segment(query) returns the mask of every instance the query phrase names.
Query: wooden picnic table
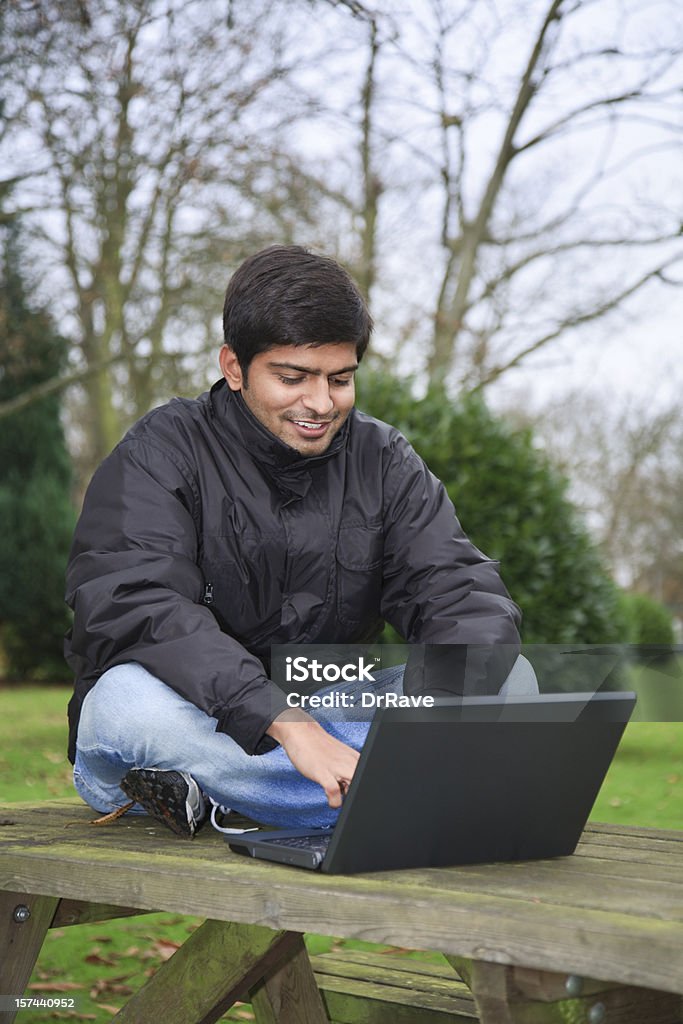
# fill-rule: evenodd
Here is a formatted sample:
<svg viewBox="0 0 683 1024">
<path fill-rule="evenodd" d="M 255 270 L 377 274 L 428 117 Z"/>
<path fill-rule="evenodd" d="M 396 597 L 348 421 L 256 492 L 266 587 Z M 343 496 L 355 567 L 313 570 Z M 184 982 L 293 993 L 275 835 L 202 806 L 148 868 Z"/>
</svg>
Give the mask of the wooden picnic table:
<svg viewBox="0 0 683 1024">
<path fill-rule="evenodd" d="M 0 805 L 0 994 L 13 995 L 24 991 L 48 927 L 156 910 L 199 916 L 207 919 L 113 1019 L 122 1024 L 210 1024 L 239 998 L 252 998 L 258 1022 L 316 1024 L 328 1020 L 301 936 L 309 932 L 444 953 L 471 985 L 477 1017 L 485 1023 L 566 1021 L 614 1024 L 680 1024 L 683 990 L 683 832 L 600 825 L 587 827 L 575 856 L 541 861 L 333 876 L 248 859 L 231 853 L 222 837 L 208 827 L 191 842 L 180 840 L 146 817 L 125 817 L 102 828 L 88 824 L 93 812 L 73 799 L 34 804 Z M 13 1015 L 6 1009 L 0 1020 L 10 1021 Z"/>
</svg>

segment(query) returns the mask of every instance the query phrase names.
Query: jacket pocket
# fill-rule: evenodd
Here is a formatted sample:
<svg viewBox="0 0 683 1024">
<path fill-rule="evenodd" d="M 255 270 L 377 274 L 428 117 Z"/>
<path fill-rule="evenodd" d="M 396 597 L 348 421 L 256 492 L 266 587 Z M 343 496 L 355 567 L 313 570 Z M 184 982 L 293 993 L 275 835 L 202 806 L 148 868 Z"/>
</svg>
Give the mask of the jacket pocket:
<svg viewBox="0 0 683 1024">
<path fill-rule="evenodd" d="M 204 536 L 202 556 L 199 563 L 205 582 L 203 601 L 210 609 L 224 632 L 246 645 L 254 643 L 256 637 L 260 637 L 266 624 L 274 624 L 280 621 L 281 593 L 277 565 L 267 565 L 262 554 L 265 544 L 259 539 L 261 551 L 256 543 L 240 538 L 233 543 L 228 542 L 234 539 L 221 536 Z M 250 548 L 259 551 L 255 555 L 251 553 Z"/>
<path fill-rule="evenodd" d="M 382 587 L 383 543 L 382 525 L 344 525 L 339 532 L 336 551 L 337 573 L 337 609 L 339 619 L 347 624 L 356 625 L 368 619 L 376 619 L 379 615 Z"/>
</svg>

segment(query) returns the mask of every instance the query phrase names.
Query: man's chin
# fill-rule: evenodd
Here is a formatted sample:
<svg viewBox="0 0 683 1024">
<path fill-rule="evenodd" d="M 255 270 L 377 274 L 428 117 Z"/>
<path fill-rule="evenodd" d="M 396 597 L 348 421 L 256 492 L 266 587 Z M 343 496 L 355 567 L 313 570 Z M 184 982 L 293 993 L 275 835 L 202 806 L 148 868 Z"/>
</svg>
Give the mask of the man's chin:
<svg viewBox="0 0 683 1024">
<path fill-rule="evenodd" d="M 312 440 L 288 439 L 287 443 L 302 455 L 311 456 L 321 455 L 329 448 L 334 434 L 319 440 Z"/>
<path fill-rule="evenodd" d="M 288 420 L 287 427 L 281 436 L 294 449 L 305 455 L 316 455 L 323 454 L 329 447 L 333 439 L 339 431 L 341 424 L 335 419 L 327 424 L 324 430 L 320 430 L 315 433 L 297 425 L 296 421 Z"/>
</svg>

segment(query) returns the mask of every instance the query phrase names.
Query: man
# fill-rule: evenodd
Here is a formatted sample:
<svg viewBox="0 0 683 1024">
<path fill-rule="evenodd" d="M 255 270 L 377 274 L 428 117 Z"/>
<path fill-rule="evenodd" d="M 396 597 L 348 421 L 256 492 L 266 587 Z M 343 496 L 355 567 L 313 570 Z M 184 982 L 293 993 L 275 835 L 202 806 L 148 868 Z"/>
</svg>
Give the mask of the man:
<svg viewBox="0 0 683 1024">
<path fill-rule="evenodd" d="M 283 692 L 268 678 L 270 647 L 275 644 L 360 643 L 375 639 L 385 618 L 411 643 L 496 645 L 511 653 L 485 685 L 496 693 L 517 657 L 519 614 L 493 564 L 463 534 L 446 493 L 398 431 L 354 410 L 354 376 L 368 344 L 373 322 L 355 285 L 339 264 L 295 246 L 274 246 L 249 258 L 235 273 L 226 292 L 220 381 L 197 401 L 175 400 L 142 418 L 96 472 L 86 496 L 70 557 L 67 598 L 75 613 L 66 655 L 77 677 L 70 708 L 70 751 L 77 790 L 94 809 L 111 812 L 129 797 L 180 834 L 191 836 L 206 816 L 206 799 L 272 824 L 331 825 L 354 771 L 368 723 L 323 721 L 287 706 Z M 380 673 L 377 686 L 396 690 L 401 684 L 401 669 Z"/>
</svg>

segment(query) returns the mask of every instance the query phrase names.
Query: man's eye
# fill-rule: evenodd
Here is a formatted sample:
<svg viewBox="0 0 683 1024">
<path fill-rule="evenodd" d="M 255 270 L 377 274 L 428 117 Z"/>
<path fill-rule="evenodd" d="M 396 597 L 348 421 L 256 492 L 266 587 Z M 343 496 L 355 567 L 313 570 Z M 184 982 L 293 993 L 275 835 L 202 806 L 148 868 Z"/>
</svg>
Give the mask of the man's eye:
<svg viewBox="0 0 683 1024">
<path fill-rule="evenodd" d="M 337 387 L 342 387 L 349 386 L 352 382 L 353 378 L 348 378 L 344 379 L 338 378 L 332 378 L 330 383 Z"/>
<path fill-rule="evenodd" d="M 289 377 L 282 375 L 278 375 L 279 381 L 285 384 L 290 385 L 296 385 L 302 383 L 304 379 L 302 376 L 296 377 Z"/>
</svg>

